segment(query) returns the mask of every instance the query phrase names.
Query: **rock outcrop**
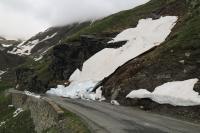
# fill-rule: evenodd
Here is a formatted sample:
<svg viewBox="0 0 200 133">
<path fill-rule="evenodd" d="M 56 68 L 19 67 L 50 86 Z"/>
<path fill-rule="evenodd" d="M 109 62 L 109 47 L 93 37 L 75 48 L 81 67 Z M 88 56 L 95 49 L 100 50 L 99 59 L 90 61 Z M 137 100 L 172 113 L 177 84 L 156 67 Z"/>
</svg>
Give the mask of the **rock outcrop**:
<svg viewBox="0 0 200 133">
<path fill-rule="evenodd" d="M 105 48 L 117 48 L 126 43 L 122 42 L 111 44 L 106 43 L 112 38 L 109 37 L 113 35 L 109 35 L 105 38 L 104 35 L 100 36 L 90 35 L 83 35 L 85 36 L 81 36 L 81 38 L 80 42 L 74 42 L 67 44 L 60 44 L 54 47 L 49 57 L 51 61 L 47 68 L 46 67 L 47 77 L 46 75 L 42 77 L 38 75 L 37 70 L 28 68 L 19 68 L 16 70 L 16 74 L 18 87 L 17 89 L 22 90 L 29 90 L 35 92 L 43 92 L 43 93 L 50 87 L 55 87 L 56 83 L 60 81 L 67 81 L 71 74 L 78 68 L 81 70 L 83 63 L 89 58 L 96 53 Z"/>
</svg>

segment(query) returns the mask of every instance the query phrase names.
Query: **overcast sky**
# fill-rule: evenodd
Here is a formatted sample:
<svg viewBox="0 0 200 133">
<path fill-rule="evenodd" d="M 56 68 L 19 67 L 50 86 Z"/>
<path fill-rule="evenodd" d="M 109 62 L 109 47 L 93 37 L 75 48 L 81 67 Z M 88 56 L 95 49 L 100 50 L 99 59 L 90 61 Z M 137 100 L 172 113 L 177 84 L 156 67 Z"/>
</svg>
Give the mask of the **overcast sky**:
<svg viewBox="0 0 200 133">
<path fill-rule="evenodd" d="M 26 39 L 39 32 L 42 31 L 51 26 L 62 25 L 70 24 L 70 23 L 83 21 L 90 20 L 94 20 L 117 12 L 122 10 L 129 9 L 148 1 L 150 0 L 0 0 L 0 36 L 11 38 L 22 38 Z"/>
</svg>

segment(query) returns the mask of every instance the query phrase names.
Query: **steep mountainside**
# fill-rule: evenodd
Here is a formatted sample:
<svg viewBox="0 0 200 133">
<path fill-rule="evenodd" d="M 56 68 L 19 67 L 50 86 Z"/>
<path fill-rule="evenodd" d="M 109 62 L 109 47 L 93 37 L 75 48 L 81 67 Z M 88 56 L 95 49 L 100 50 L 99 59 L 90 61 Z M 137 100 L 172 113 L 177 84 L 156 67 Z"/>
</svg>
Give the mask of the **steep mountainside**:
<svg viewBox="0 0 200 133">
<path fill-rule="evenodd" d="M 63 84 L 67 82 L 71 74 L 78 68 L 82 70 L 83 63 L 93 55 L 105 48 L 117 48 L 125 44 L 127 42 L 123 42 L 108 44 L 107 42 L 114 38 L 117 34 L 126 29 L 136 27 L 140 19 L 152 18 L 154 20 L 158 19 L 162 16 L 178 16 L 178 21 L 171 33 L 164 42 L 160 45 L 127 62 L 121 66 L 113 73 L 102 81 L 97 87 L 102 86 L 103 94 L 107 100 L 117 100 L 121 104 L 138 106 L 146 110 L 151 110 L 164 112 L 168 114 L 177 114 L 183 116 L 199 119 L 199 106 L 189 107 L 178 107 L 166 104 L 162 105 L 156 103 L 148 99 L 129 99 L 125 97 L 133 90 L 146 89 L 152 92 L 154 88 L 167 82 L 185 80 L 193 78 L 200 78 L 200 52 L 200 2 L 197 0 L 151 0 L 151 1 L 134 9 L 123 11 L 92 23 L 93 24 L 86 23 L 79 25 L 68 26 L 64 28 L 60 27 L 61 34 L 58 29 L 54 30 L 54 28 L 39 34 L 23 44 L 25 45 L 37 40 L 34 47 L 30 51 L 26 52 L 33 58 L 39 58 L 41 54 L 52 46 L 54 46 L 44 57 L 43 59 L 36 62 L 31 61 L 27 62 L 17 69 L 16 73 L 18 86 L 18 89 L 23 90 L 27 89 L 36 92 L 46 92 L 49 88 L 54 87 L 58 84 Z M 200 83 L 198 82 L 195 86 L 195 91 L 200 92 Z M 189 111 L 192 116 L 186 116 Z M 48 36 L 49 39 L 44 39 Z"/>
<path fill-rule="evenodd" d="M 132 90 L 141 88 L 145 88 L 151 91 L 156 87 L 166 82 L 172 81 L 183 80 L 191 78 L 200 78 L 199 64 L 200 50 L 200 46 L 199 44 L 200 40 L 199 33 L 200 29 L 199 22 L 200 24 L 199 10 L 199 6 L 190 5 L 190 6 L 185 3 L 181 0 L 182 4 L 181 11 L 183 11 L 183 15 L 179 16 L 179 20 L 176 26 L 171 34 L 168 38 L 162 45 L 151 51 L 137 58 L 130 61 L 122 66 L 109 77 L 103 81 L 104 89 L 106 97 L 111 97 L 113 91 L 118 90 L 118 98 L 120 99 L 125 96 Z M 190 7 L 188 10 L 184 10 L 187 6 Z M 195 89 L 200 92 L 199 86 Z"/>
<path fill-rule="evenodd" d="M 110 16 L 103 19 L 95 22 L 89 25 L 85 25 L 71 33 L 63 37 L 61 41 L 65 43 L 64 44 L 56 46 L 49 52 L 44 59 L 39 62 L 35 64 L 34 62 L 30 63 L 26 63 L 22 68 L 20 68 L 18 74 L 17 72 L 17 77 L 22 77 L 18 80 L 20 83 L 25 81 L 20 79 L 27 79 L 26 83 L 21 85 L 27 88 L 36 88 L 36 86 L 30 87 L 33 83 L 37 86 L 37 91 L 41 89 L 39 88 L 44 88 L 40 90 L 45 90 L 46 90 L 49 85 L 51 86 L 52 82 L 67 80 L 72 73 L 76 68 L 81 68 L 84 61 L 90 57 L 97 52 L 105 47 L 109 47 L 111 46 L 106 46 L 107 42 L 117 35 L 118 33 L 127 28 L 134 27 L 137 25 L 139 19 L 151 17 L 155 19 L 160 17 L 162 15 L 172 15 L 181 16 L 186 9 L 184 7 L 185 3 L 179 0 L 177 1 L 156 0 L 152 0 L 146 4 L 133 9 L 121 12 Z M 23 69 L 27 70 L 31 68 L 35 74 L 28 78 L 23 74 Z M 84 52 L 80 50 L 80 54 L 77 50 L 79 49 L 73 48 L 80 45 L 81 43 L 81 47 L 85 47 L 86 51 L 88 51 L 92 54 L 88 54 L 88 52 Z M 92 49 L 96 49 L 95 51 L 90 49 L 92 45 Z M 175 6 L 178 10 L 174 11 Z M 62 49 L 62 52 L 65 48 L 65 53 L 61 52 Z M 79 36 L 81 35 L 90 35 L 88 36 Z M 33 91 L 35 89 L 30 89 Z M 26 86 L 29 84 L 29 87 Z M 34 75 L 34 79 L 32 76 Z M 92 44 L 98 44 L 96 45 Z"/>
<path fill-rule="evenodd" d="M 7 53 L 7 51 L 8 51 L 17 45 L 21 42 L 20 40 L 16 41 L 17 40 L 8 40 L 2 37 L 0 37 L 0 70 L 6 70 L 7 72 L 7 69 L 12 68 L 19 64 L 22 64 L 24 62 L 24 58 L 22 57 L 20 57 L 16 55 L 12 55 Z"/>
<path fill-rule="evenodd" d="M 88 25 L 90 23 L 88 22 L 87 22 L 79 24 L 77 23 L 65 26 L 56 27 L 52 27 L 43 32 L 38 33 L 38 34 L 32 37 L 26 41 L 19 44 L 9 51 L 7 52 L 9 53 L 18 55 L 23 56 L 28 56 L 32 58 L 37 61 L 41 59 L 47 52 L 50 49 L 54 46 L 62 42 L 60 41 L 67 36 L 72 34 L 81 28 Z"/>
</svg>

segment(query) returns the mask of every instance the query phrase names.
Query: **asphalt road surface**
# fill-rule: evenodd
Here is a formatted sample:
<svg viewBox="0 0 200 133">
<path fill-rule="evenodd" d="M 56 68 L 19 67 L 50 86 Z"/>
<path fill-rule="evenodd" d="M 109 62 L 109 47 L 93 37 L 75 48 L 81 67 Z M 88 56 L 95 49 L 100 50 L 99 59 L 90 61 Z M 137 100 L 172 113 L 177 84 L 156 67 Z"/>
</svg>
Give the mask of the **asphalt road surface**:
<svg viewBox="0 0 200 133">
<path fill-rule="evenodd" d="M 92 132 L 97 133 L 200 133 L 200 125 L 195 124 L 167 117 L 161 115 L 153 114 L 149 112 L 145 112 L 131 107 L 115 106 L 108 103 L 93 101 L 89 101 L 77 99 L 72 99 L 64 98 L 53 96 L 48 96 L 48 99 L 49 98 L 62 107 L 68 110 L 73 112 L 85 120 L 85 121 Z"/>
</svg>

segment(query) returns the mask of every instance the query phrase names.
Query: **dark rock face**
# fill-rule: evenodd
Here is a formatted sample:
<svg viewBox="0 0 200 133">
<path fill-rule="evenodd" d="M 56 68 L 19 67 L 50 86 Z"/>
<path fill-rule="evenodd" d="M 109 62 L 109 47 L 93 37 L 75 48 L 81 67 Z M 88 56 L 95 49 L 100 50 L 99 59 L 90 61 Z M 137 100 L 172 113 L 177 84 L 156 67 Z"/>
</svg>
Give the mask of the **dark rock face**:
<svg viewBox="0 0 200 133">
<path fill-rule="evenodd" d="M 17 84 L 16 89 L 24 91 L 22 90 L 28 90 L 33 91 L 39 93 L 43 92 L 44 93 L 48 84 L 45 82 L 41 82 L 43 81 L 39 80 L 33 69 L 25 68 L 18 68 L 16 71 L 16 76 Z"/>
<path fill-rule="evenodd" d="M 20 68 L 16 70 L 17 83 L 19 86 L 18 90 L 29 90 L 33 92 L 43 93 L 44 92 L 49 88 L 53 87 L 57 84 L 56 82 L 60 81 L 64 81 L 66 82 L 72 73 L 78 68 L 81 70 L 83 63 L 89 58 L 96 53 L 105 48 L 116 48 L 121 46 L 126 43 L 125 42 L 121 42 L 113 44 L 107 44 L 107 43 L 110 39 L 110 37 L 97 37 L 92 35 L 90 36 L 82 36 L 80 42 L 74 42 L 70 44 L 61 44 L 54 47 L 50 56 L 51 56 L 51 62 L 48 67 L 48 76 L 44 76 L 43 78 L 39 77 L 35 70 L 27 68 Z"/>
<path fill-rule="evenodd" d="M 74 71 L 78 68 L 81 70 L 84 62 L 85 61 L 93 55 L 101 50 L 105 48 L 116 48 L 121 46 L 126 42 L 122 42 L 114 44 L 107 44 L 107 41 L 111 39 L 109 38 L 96 37 L 91 35 L 92 36 L 81 36 L 81 41 L 79 42 L 75 42 L 71 44 L 64 44 L 54 47 L 52 55 L 52 64 L 50 65 L 50 69 L 56 79 L 61 80 L 67 80 Z"/>
<path fill-rule="evenodd" d="M 20 64 L 24 63 L 25 62 L 25 58 L 23 57 L 21 57 L 17 55 L 8 54 L 6 51 L 0 51 L 0 69 L 14 68 L 15 67 Z"/>
</svg>

